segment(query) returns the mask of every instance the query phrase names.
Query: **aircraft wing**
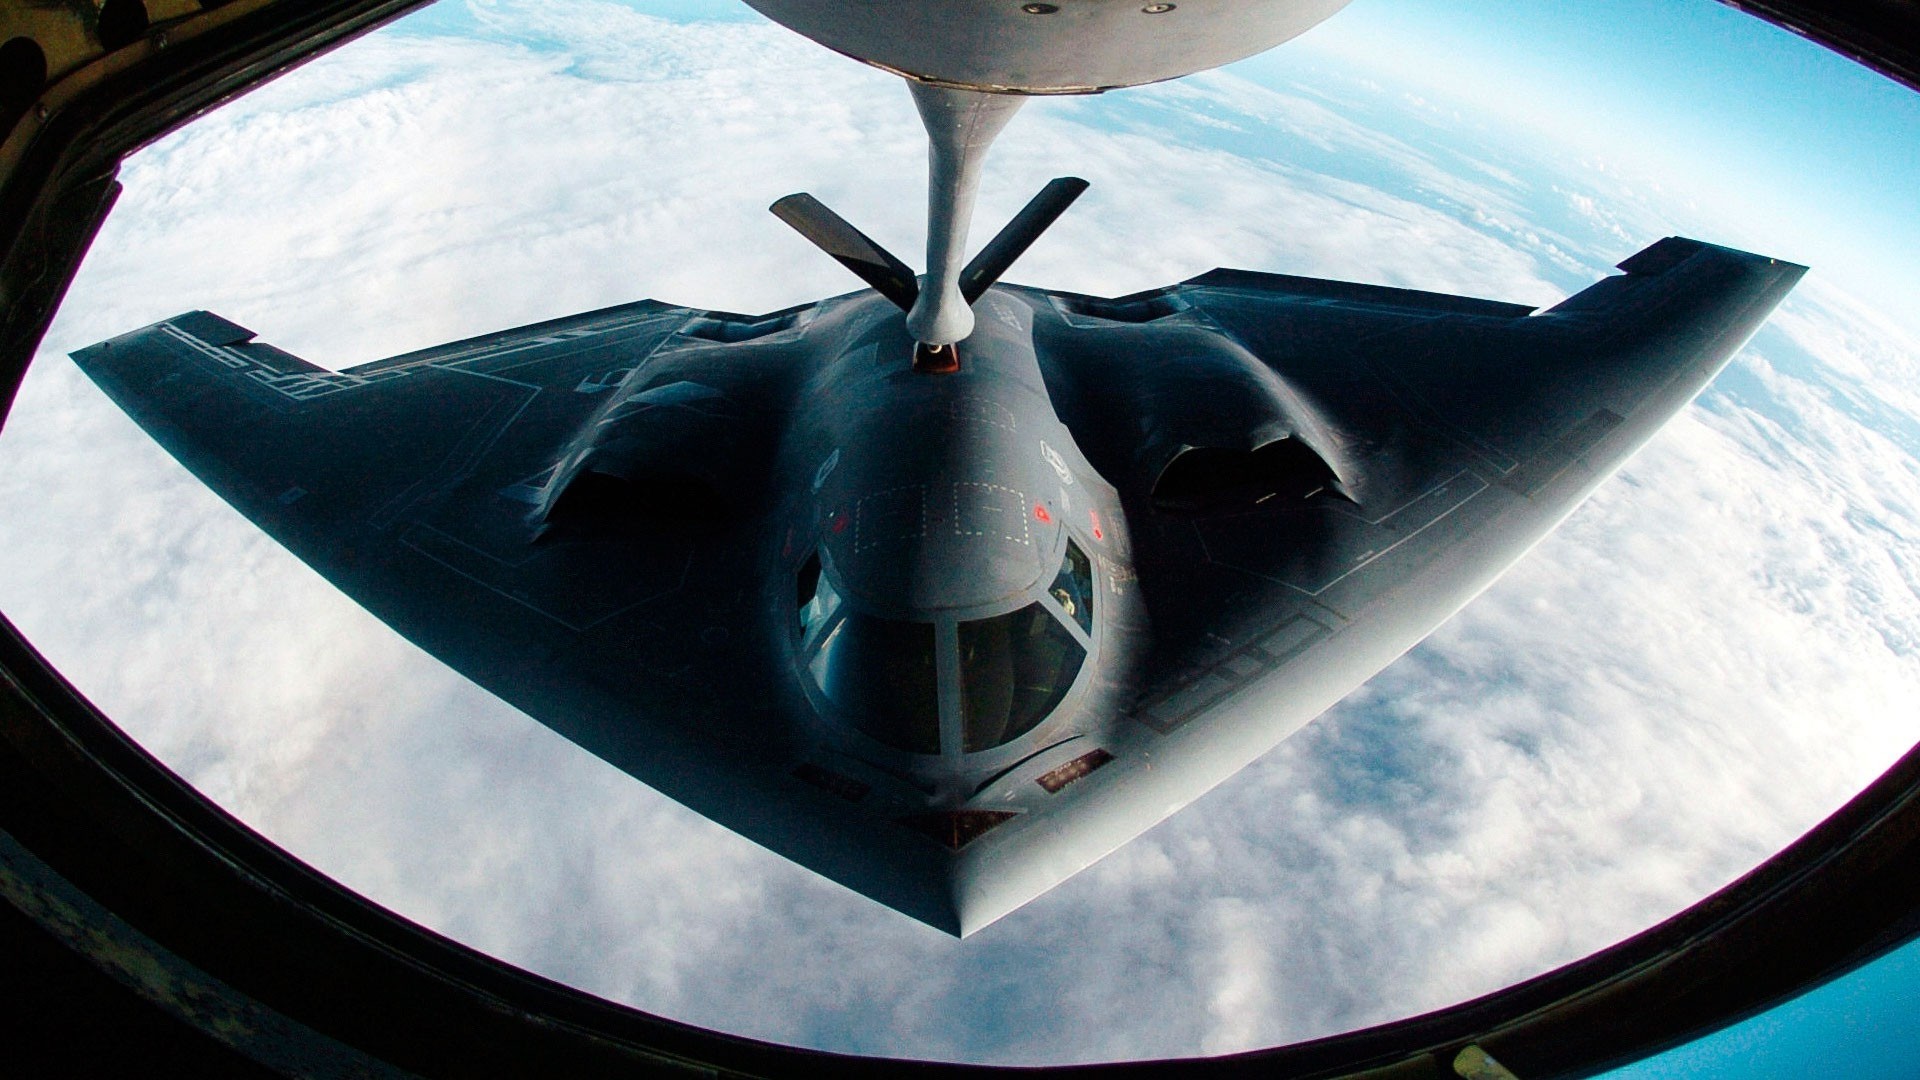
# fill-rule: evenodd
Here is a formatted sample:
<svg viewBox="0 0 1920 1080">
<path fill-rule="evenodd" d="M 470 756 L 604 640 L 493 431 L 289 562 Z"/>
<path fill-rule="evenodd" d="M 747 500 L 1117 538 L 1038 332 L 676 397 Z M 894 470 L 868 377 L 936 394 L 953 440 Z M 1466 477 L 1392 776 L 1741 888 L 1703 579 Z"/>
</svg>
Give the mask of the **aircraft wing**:
<svg viewBox="0 0 1920 1080">
<path fill-rule="evenodd" d="M 1405 586 L 1458 577 L 1435 612 L 1454 611 L 1490 579 L 1466 566 L 1505 567 L 1569 511 L 1713 378 L 1805 272 L 1800 265 L 1670 237 L 1619 264 L 1623 270 L 1549 309 L 1383 287 L 1220 269 L 1173 287 L 1114 300 L 1046 294 L 1065 324 L 1045 350 L 1064 419 L 1094 466 L 1115 483 L 1129 509 L 1138 568 L 1161 647 L 1159 678 L 1180 682 L 1205 657 L 1300 617 L 1319 619 L 1329 635 L 1382 603 L 1403 609 Z"/>
<path fill-rule="evenodd" d="M 1131 532 L 1131 560 L 1152 626 L 1153 652 L 1137 691 L 1134 739 L 1060 811 L 1059 845 L 1034 862 L 1091 861 L 1231 776 L 1419 642 L 1535 544 L 1713 378 L 1805 272 L 1803 266 L 1671 237 L 1622 262 L 1623 271 L 1549 309 L 1380 287 L 1228 270 L 1117 300 L 1023 290 L 1024 298 L 1060 316 L 1035 320 L 1045 374 L 1062 417 L 1091 464 L 1120 490 Z"/>
<path fill-rule="evenodd" d="M 301 558 L 323 569 L 334 562 L 339 516 L 357 514 L 376 521 L 398 520 L 438 487 L 459 481 L 509 427 L 535 441 L 562 436 L 596 405 L 611 373 L 647 354 L 689 317 L 685 310 L 645 301 L 333 372 L 254 339 L 253 332 L 205 310 L 187 313 L 77 351 L 74 360 L 111 398 L 212 489 Z"/>
<path fill-rule="evenodd" d="M 792 777 L 785 680 L 752 644 L 762 595 L 748 568 L 761 559 L 765 529 L 744 526 L 763 513 L 764 464 L 795 390 L 789 381 L 812 306 L 752 318 L 643 302 L 494 334 L 333 373 L 254 339 L 250 331 L 209 312 L 191 312 L 78 351 L 75 362 L 158 442 L 240 512 L 399 633 L 514 706 L 670 797 L 754 840 L 934 925 L 956 928 L 948 903 L 923 885 L 941 875 L 946 853 L 911 833 L 848 820 L 842 801 Z M 708 484 L 724 508 L 693 499 L 673 529 L 625 528 L 603 494 L 625 482 L 649 484 L 647 505 L 666 505 L 691 484 Z M 672 473 L 605 466 L 608 454 L 632 464 L 636 426 L 666 441 L 652 456 Z M 600 493 L 571 507 L 554 495 L 573 486 Z M 627 377 L 643 366 L 655 389 L 635 393 Z M 601 486 L 571 482 L 599 468 Z"/>
<path fill-rule="evenodd" d="M 640 302 L 331 373 L 255 340 L 250 332 L 205 311 L 186 314 L 75 353 L 79 365 L 165 447 L 235 507 L 402 635 L 554 730 L 698 813 L 895 909 L 957 934 L 986 925 L 1113 850 L 1249 763 L 1403 653 L 1492 581 L 1708 382 L 1799 278 L 1803 267 L 1672 238 L 1622 263 L 1624 271 L 1548 310 L 1364 285 L 1225 270 L 1118 301 L 999 285 L 978 299 L 993 325 L 1028 326 L 1047 392 L 1079 455 L 1120 494 L 1128 529 L 1093 547 L 1106 587 L 1143 598 L 1151 654 L 1124 674 L 1125 715 L 1090 718 L 1087 742 L 1052 745 L 1020 766 L 1043 776 L 982 787 L 1000 825 L 968 842 L 936 843 L 895 817 L 898 798 L 825 767 L 793 719 L 813 713 L 772 635 L 789 633 L 792 600 L 761 578 L 806 554 L 768 467 L 796 404 L 817 393 L 817 373 L 837 358 L 857 364 L 898 328 L 891 307 L 854 297 L 751 318 Z M 673 516 L 672 528 L 634 527 L 646 514 Z M 809 476 L 816 491 L 838 454 Z"/>
</svg>

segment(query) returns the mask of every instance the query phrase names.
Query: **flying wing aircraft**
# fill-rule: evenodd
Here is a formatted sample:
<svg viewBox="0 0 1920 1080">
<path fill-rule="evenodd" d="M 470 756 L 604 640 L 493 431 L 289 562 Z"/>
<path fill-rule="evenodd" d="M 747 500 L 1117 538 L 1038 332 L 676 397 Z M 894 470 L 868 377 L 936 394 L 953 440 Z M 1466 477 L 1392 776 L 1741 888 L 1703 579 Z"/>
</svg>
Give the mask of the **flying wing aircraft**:
<svg viewBox="0 0 1920 1080">
<path fill-rule="evenodd" d="M 1094 92 L 1175 77 L 1265 50 L 1328 18 L 1345 0 L 1198 0 L 1177 4 L 750 0 L 764 14 L 830 48 L 905 77 L 930 139 L 926 273 L 922 276 L 807 194 L 780 199 L 773 211 L 874 289 L 756 317 L 642 301 L 332 372 L 275 349 L 218 315 L 195 311 L 75 353 L 80 366 L 169 450 L 229 502 L 401 634 L 556 731 L 708 818 L 900 911 L 963 937 L 1028 901 L 1161 820 L 1263 753 L 1411 647 L 1509 565 L 1713 377 L 1805 268 L 1674 237 L 1622 262 L 1622 271 L 1548 311 L 1466 297 L 1231 270 L 1115 300 L 998 284 L 1005 271 L 1087 186 L 1056 179 L 970 261 L 961 262 L 985 153 L 1029 95 Z"/>
<path fill-rule="evenodd" d="M 1804 267 L 1671 236 L 1630 257 L 1615 274 L 1545 311 L 1488 300 L 1223 268 L 1162 289 L 1111 299 L 998 283 L 999 275 L 1086 185 L 1059 179 L 950 280 L 978 319 L 958 348 L 931 349 L 907 327 L 922 284 L 902 263 L 807 195 L 784 198 L 773 209 L 875 288 L 769 314 L 744 315 L 640 301 L 331 372 L 277 349 L 216 314 L 194 311 L 77 351 L 76 362 L 172 454 L 247 517 L 395 629 L 483 687 L 657 790 L 770 849 L 928 924 L 962 936 L 994 921 L 1126 842 L 1248 764 L 1410 648 L 1511 564 L 1709 382 L 1804 272 Z"/>
</svg>

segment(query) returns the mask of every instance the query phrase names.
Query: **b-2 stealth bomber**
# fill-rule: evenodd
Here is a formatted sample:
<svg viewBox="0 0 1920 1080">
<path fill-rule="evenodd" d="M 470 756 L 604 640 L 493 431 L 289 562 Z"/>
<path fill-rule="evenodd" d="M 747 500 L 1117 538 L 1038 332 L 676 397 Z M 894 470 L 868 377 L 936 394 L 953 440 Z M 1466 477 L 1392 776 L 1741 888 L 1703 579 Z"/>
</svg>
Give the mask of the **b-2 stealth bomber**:
<svg viewBox="0 0 1920 1080">
<path fill-rule="evenodd" d="M 1000 283 L 1001 274 L 1086 185 L 1058 179 L 970 262 L 958 263 L 979 155 L 1007 109 L 981 91 L 915 82 L 935 150 L 925 279 L 809 196 L 783 198 L 773 210 L 873 287 L 779 312 L 745 315 L 639 301 L 332 372 L 255 340 L 253 331 L 199 310 L 81 349 L 74 360 L 167 450 L 262 529 L 411 641 L 545 725 L 699 814 L 884 904 L 958 936 L 988 925 L 1138 835 L 1261 755 L 1409 649 L 1508 568 L 1712 379 L 1805 271 L 1802 266 L 1671 236 L 1630 257 L 1610 276 L 1552 308 L 1225 268 L 1167 287 L 1112 299 Z"/>
</svg>

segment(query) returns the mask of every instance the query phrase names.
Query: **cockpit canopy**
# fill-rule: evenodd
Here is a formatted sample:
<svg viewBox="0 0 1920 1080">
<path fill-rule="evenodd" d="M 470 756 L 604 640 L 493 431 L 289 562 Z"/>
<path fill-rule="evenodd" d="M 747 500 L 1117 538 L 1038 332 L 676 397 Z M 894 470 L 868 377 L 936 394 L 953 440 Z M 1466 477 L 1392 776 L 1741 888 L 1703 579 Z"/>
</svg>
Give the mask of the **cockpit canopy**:
<svg viewBox="0 0 1920 1080">
<path fill-rule="evenodd" d="M 1034 730 L 1058 708 L 1076 682 L 1091 646 L 1094 625 L 1092 563 L 1071 539 L 1060 568 L 1044 595 L 1014 610 L 980 619 L 898 620 L 874 616 L 848 606 L 824 574 L 817 553 L 802 567 L 797 582 L 798 623 L 803 661 L 830 714 L 883 745 L 912 754 L 937 755 L 946 747 L 973 754 L 1003 746 Z"/>
</svg>

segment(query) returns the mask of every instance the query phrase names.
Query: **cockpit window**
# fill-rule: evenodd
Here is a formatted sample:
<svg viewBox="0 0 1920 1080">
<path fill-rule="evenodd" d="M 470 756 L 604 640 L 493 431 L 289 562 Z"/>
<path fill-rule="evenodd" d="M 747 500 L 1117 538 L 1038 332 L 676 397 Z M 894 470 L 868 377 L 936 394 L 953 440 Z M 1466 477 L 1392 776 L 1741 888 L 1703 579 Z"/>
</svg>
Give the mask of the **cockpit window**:
<svg viewBox="0 0 1920 1080">
<path fill-rule="evenodd" d="M 975 752 L 997 747 L 1032 730 L 1056 707 L 1072 685 L 1086 654 L 1069 630 L 1038 601 L 1014 612 L 990 619 L 962 622 L 958 626 L 964 751 Z"/>
<path fill-rule="evenodd" d="M 796 599 L 798 608 L 804 611 L 817 593 L 821 569 L 819 556 L 815 554 L 807 559 L 796 574 Z"/>
<path fill-rule="evenodd" d="M 839 597 L 829 582 L 822 574 L 819 556 L 815 553 L 799 570 L 796 581 L 796 594 L 800 627 L 803 634 L 809 634 L 828 619 L 839 606 Z"/>
<path fill-rule="evenodd" d="M 1067 615 L 1075 620 L 1084 632 L 1092 634 L 1092 584 L 1091 565 L 1087 555 L 1070 539 L 1067 544 L 1066 556 L 1058 575 L 1049 591 Z"/>
<path fill-rule="evenodd" d="M 884 744 L 913 754 L 940 753 L 939 718 L 935 655 L 935 629 L 932 624 L 881 619 L 850 611 L 829 633 L 808 667 L 826 697 L 858 730 Z M 829 593 L 824 576 L 820 581 L 822 594 Z"/>
<path fill-rule="evenodd" d="M 799 643 L 806 666 L 833 713 L 870 738 L 908 753 L 935 755 L 941 752 L 940 664 L 936 656 L 940 632 L 933 623 L 876 618 L 844 604 L 816 552 L 799 567 L 794 581 Z M 1062 563 L 1045 599 L 1004 615 L 954 624 L 959 684 L 949 706 L 957 699 L 963 750 L 970 753 L 991 750 L 1031 732 L 1059 706 L 1079 675 L 1093 631 L 1093 580 L 1091 559 L 1070 539 Z"/>
</svg>

